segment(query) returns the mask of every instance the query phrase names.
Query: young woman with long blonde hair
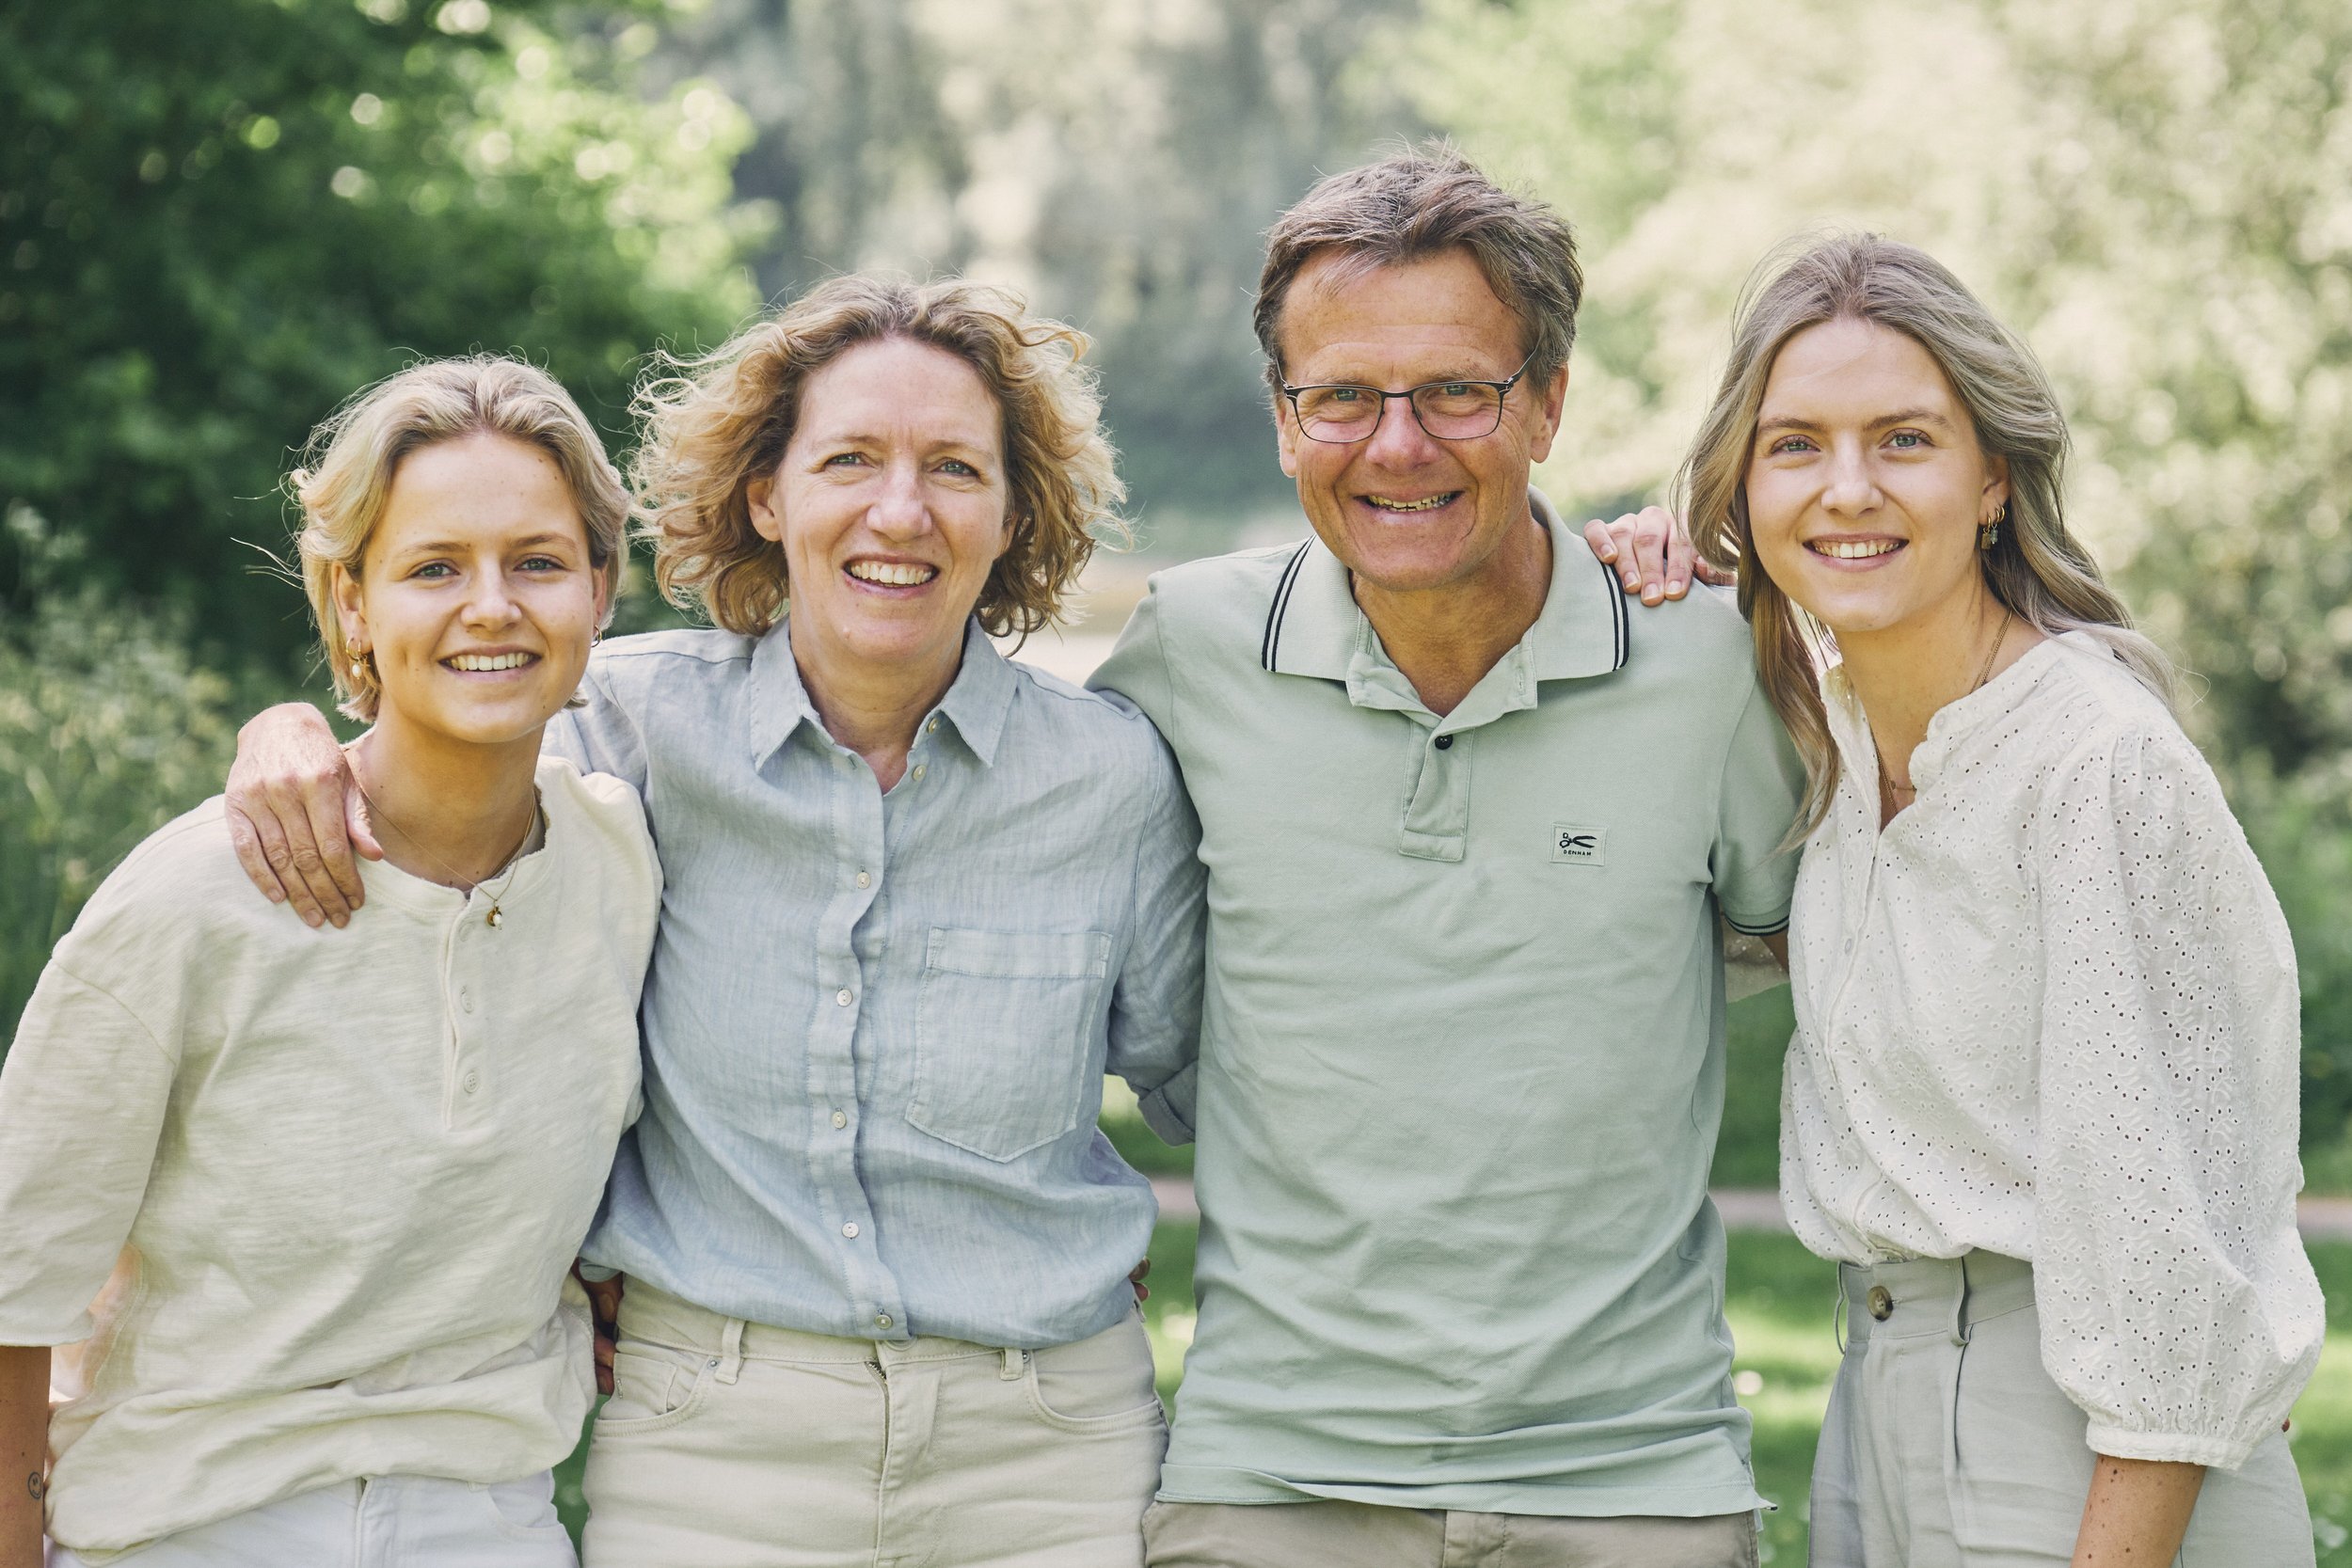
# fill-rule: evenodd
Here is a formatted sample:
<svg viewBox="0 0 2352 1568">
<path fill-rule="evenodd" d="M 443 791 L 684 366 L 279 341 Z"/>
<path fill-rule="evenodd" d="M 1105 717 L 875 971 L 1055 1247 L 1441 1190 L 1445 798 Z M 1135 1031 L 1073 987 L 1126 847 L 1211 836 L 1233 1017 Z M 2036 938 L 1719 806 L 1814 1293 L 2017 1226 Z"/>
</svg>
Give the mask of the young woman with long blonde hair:
<svg viewBox="0 0 2352 1568">
<path fill-rule="evenodd" d="M 2030 351 L 1938 262 L 1914 247 L 1862 234 L 1813 245 L 1746 300 L 1723 382 L 1681 475 L 1681 497 L 1701 551 L 1737 572 L 1769 692 L 1808 764 L 1812 791 L 1789 947 L 1797 1016 L 1783 1101 L 1783 1196 L 1799 1237 L 1840 1266 L 1848 1338 L 1814 1473 L 1813 1562 L 1841 1568 L 2312 1562 L 2311 1527 L 2281 1423 L 2319 1354 L 2323 1303 L 2296 1233 L 2298 1012 L 2294 956 L 2283 917 L 2213 774 L 2172 714 L 2169 665 L 2131 621 L 2062 517 L 2063 416 Z"/>
</svg>

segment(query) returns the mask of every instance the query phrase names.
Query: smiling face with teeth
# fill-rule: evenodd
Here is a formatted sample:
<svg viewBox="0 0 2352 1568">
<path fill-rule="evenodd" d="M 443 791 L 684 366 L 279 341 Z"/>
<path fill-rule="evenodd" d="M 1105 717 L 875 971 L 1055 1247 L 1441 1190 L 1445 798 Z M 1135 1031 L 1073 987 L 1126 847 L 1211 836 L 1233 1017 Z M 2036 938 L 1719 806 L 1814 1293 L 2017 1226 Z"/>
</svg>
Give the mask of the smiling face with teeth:
<svg viewBox="0 0 2352 1568">
<path fill-rule="evenodd" d="M 810 375 L 802 388 L 797 422 L 774 475 L 745 487 L 753 527 L 783 548 L 788 572 L 791 645 L 804 682 L 823 712 L 830 693 L 922 691 L 932 701 L 951 684 L 961 660 L 964 631 L 993 564 L 1009 542 L 1010 488 L 1003 453 L 1003 412 L 977 371 L 951 352 L 907 339 L 885 339 L 851 348 Z"/>
<path fill-rule="evenodd" d="M 503 436 L 478 434 L 422 446 L 401 460 L 355 578 L 338 569 L 333 594 L 347 646 L 367 651 L 381 689 L 375 727 L 403 740 L 526 748 L 535 755 L 542 727 L 578 688 L 604 604 L 607 578 L 593 566 L 586 529 L 561 468 L 545 451 Z"/>
<path fill-rule="evenodd" d="M 1982 450 L 1972 420 L 1933 356 L 1909 336 L 1874 323 L 1838 317 L 1794 333 L 1779 350 L 1767 381 L 1745 481 L 1751 532 L 1759 562 L 1775 586 L 1834 631 L 1848 650 L 1875 637 L 1979 635 L 1987 592 L 1978 552 L 1978 530 L 2008 499 L 2007 466 Z"/>
<path fill-rule="evenodd" d="M 1295 480 L 1302 507 L 1324 543 L 1349 567 L 1362 594 L 1417 594 L 1436 591 L 1477 592 L 1485 578 L 1517 581 L 1547 561 L 1527 497 L 1531 467 L 1548 454 L 1558 422 L 1567 377 L 1564 367 L 1542 384 L 1532 378 L 1511 389 L 1496 432 L 1474 439 L 1439 440 L 1425 434 L 1404 401 L 1390 400 L 1373 435 L 1343 446 L 1307 438 L 1286 402 L 1278 406 L 1278 442 L 1283 470 Z M 1282 374 L 1290 384 L 1351 383 L 1395 391 L 1452 377 L 1500 382 L 1511 376 L 1527 356 L 1523 325 L 1494 291 L 1468 249 L 1454 249 L 1416 261 L 1361 269 L 1333 251 L 1312 256 L 1287 289 L 1281 318 Z"/>
</svg>

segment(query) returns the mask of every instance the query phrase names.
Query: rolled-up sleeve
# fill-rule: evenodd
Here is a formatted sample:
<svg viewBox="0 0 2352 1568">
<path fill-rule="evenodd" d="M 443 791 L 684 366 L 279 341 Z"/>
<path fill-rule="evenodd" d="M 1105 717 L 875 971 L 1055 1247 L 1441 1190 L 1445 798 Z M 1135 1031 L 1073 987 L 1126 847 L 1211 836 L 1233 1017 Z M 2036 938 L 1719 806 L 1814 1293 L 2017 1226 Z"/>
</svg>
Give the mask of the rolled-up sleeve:
<svg viewBox="0 0 2352 1568">
<path fill-rule="evenodd" d="M 2274 895 L 2201 757 L 2178 735 L 2134 735 L 2079 754 L 2050 782 L 2038 814 L 2041 918 L 2048 945 L 2041 1005 L 2035 1262 L 2047 1371 L 2089 1416 L 2089 1446 L 2105 1455 L 2236 1468 L 2280 1423 L 2315 1366 L 2324 1326 L 2324 1305 L 2296 1232 L 2299 1015 L 2293 944 Z"/>
<path fill-rule="evenodd" d="M 88 1308 L 108 1279 L 143 1201 L 172 1088 L 175 1064 L 164 1042 L 115 995 L 52 962 L 45 970 L 23 1018 L 0 1076 L 0 1344 L 29 1346 L 66 1344 L 87 1337 L 93 1327 Z"/>
</svg>

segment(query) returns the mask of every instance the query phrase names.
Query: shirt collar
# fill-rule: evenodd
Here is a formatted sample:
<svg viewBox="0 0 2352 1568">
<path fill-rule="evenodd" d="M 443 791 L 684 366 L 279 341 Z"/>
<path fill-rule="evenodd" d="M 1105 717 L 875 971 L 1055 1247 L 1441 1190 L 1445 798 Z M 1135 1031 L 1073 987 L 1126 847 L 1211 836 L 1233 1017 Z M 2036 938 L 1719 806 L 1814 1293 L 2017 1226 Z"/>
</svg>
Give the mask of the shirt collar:
<svg viewBox="0 0 2352 1568">
<path fill-rule="evenodd" d="M 1624 666 L 1629 650 L 1628 614 L 1621 587 L 1613 572 L 1597 559 L 1581 536 L 1569 531 L 1543 493 L 1530 488 L 1530 509 L 1550 535 L 1552 569 L 1543 609 L 1516 651 L 1530 661 L 1535 680 L 1582 678 L 1610 673 Z M 1288 559 L 1268 607 L 1262 640 L 1262 666 L 1272 673 L 1346 681 L 1358 650 L 1373 639 L 1368 623 L 1353 598 L 1348 570 L 1318 537 L 1310 537 Z"/>
<path fill-rule="evenodd" d="M 961 670 L 935 711 L 946 718 L 966 745 L 982 763 L 992 767 L 1019 680 L 1011 666 L 975 620 L 967 622 Z M 787 614 L 762 636 L 754 647 L 748 690 L 752 710 L 748 717 L 755 759 L 763 760 L 784 747 L 803 721 L 823 736 L 823 727 L 802 679 L 790 645 Z"/>
</svg>

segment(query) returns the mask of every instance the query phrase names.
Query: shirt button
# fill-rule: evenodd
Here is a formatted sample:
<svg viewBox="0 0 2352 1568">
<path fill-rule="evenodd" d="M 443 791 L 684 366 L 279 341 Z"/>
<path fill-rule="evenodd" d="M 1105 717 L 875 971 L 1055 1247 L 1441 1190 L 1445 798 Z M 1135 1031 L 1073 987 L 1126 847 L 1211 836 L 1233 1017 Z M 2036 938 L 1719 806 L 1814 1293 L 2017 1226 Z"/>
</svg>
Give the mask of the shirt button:
<svg viewBox="0 0 2352 1568">
<path fill-rule="evenodd" d="M 461 989 L 459 995 L 463 1010 L 469 1014 L 475 1010 L 475 1006 L 469 989 Z"/>
<path fill-rule="evenodd" d="M 926 724 L 926 733 L 935 733 L 939 726 L 939 720 L 934 716 Z"/>
<path fill-rule="evenodd" d="M 924 765 L 916 764 L 912 770 L 912 777 L 919 783 L 925 776 L 926 768 Z"/>
<path fill-rule="evenodd" d="M 845 1238 L 855 1239 L 860 1233 L 860 1227 L 856 1222 L 846 1222 L 841 1227 L 841 1231 Z"/>
<path fill-rule="evenodd" d="M 1885 1286 L 1872 1286 L 1866 1298 L 1867 1310 L 1873 1319 L 1883 1322 L 1891 1317 L 1895 1304 L 1890 1292 Z"/>
<path fill-rule="evenodd" d="M 845 1007 L 850 1006 L 853 1000 L 853 995 L 850 990 L 845 988 L 836 991 L 834 999 L 837 1005 Z"/>
<path fill-rule="evenodd" d="M 462 1085 L 464 1092 L 469 1095 L 476 1093 L 479 1086 L 479 1077 L 477 1072 L 469 1069 L 462 1081 Z"/>
<path fill-rule="evenodd" d="M 861 871 L 856 874 L 854 880 L 856 888 L 866 889 L 871 886 L 871 877 L 869 873 L 865 871 Z"/>
<path fill-rule="evenodd" d="M 878 1314 L 874 1320 L 877 1327 L 887 1329 L 892 1326 L 893 1319 L 886 1313 Z"/>
<path fill-rule="evenodd" d="M 1434 742 L 1436 749 L 1442 751 L 1450 750 L 1454 742 L 1454 736 L 1450 734 L 1438 736 Z"/>
<path fill-rule="evenodd" d="M 837 1130 L 846 1128 L 848 1124 L 848 1118 L 845 1113 L 837 1110 L 832 1113 L 831 1119 L 832 1125 Z"/>
</svg>

